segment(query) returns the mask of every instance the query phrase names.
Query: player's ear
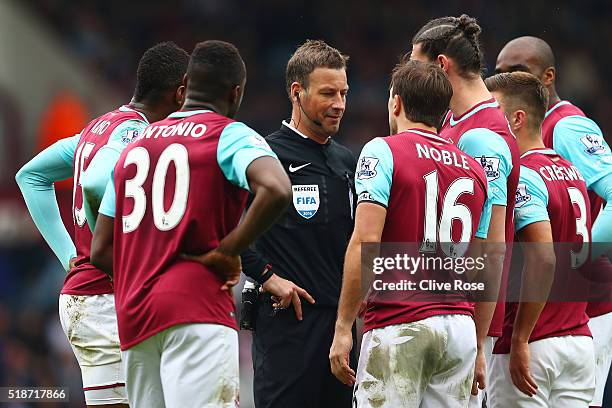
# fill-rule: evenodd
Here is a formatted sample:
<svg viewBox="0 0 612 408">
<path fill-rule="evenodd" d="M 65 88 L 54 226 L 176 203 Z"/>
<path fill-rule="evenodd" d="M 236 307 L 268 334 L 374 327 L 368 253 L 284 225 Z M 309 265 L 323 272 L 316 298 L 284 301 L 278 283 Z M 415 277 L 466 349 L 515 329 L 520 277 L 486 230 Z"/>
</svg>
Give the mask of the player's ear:
<svg viewBox="0 0 612 408">
<path fill-rule="evenodd" d="M 435 62 L 436 62 L 438 66 L 440 66 L 448 75 L 448 73 L 450 66 L 450 61 L 446 55 L 442 54 L 438 55 Z"/>
<path fill-rule="evenodd" d="M 556 75 L 556 71 L 554 67 L 549 67 L 544 70 L 541 80 L 543 84 L 543 85 L 547 87 L 554 83 Z"/>
<path fill-rule="evenodd" d="M 525 111 L 520 109 L 512 113 L 512 121 L 511 125 L 513 129 L 513 130 L 517 130 L 526 126 L 527 120 L 527 115 Z"/>
<path fill-rule="evenodd" d="M 401 97 L 399 95 L 395 94 L 394 96 L 393 94 L 392 111 L 395 117 L 396 116 L 400 116 L 400 115 L 404 109 Z"/>
<path fill-rule="evenodd" d="M 230 105 L 239 105 L 241 100 L 242 94 L 242 86 L 240 85 L 236 85 L 232 90 L 230 93 Z"/>
<path fill-rule="evenodd" d="M 180 109 L 182 106 L 184 102 L 185 98 L 185 92 L 186 88 L 185 85 L 180 85 L 177 89 L 175 93 L 175 100 Z"/>
</svg>

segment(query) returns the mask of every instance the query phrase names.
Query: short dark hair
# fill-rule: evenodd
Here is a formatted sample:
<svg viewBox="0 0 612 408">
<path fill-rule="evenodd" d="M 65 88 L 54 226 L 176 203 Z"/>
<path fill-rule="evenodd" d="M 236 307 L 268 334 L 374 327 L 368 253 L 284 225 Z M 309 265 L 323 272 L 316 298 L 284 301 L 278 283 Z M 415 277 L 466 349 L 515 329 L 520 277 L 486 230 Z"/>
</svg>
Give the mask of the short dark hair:
<svg viewBox="0 0 612 408">
<path fill-rule="evenodd" d="M 349 57 L 343 54 L 338 50 L 330 46 L 322 40 L 308 40 L 299 46 L 290 58 L 287 64 L 286 71 L 286 84 L 287 92 L 290 97 L 291 85 L 294 81 L 300 83 L 303 87 L 308 88 L 308 76 L 317 68 L 346 69 L 347 62 Z"/>
<path fill-rule="evenodd" d="M 391 85 L 394 95 L 399 95 L 404 106 L 406 118 L 414 122 L 425 124 L 439 129 L 446 113 L 453 93 L 452 87 L 444 71 L 435 65 L 412 60 L 398 64 L 392 72 Z"/>
<path fill-rule="evenodd" d="M 528 111 L 533 120 L 528 122 L 535 128 L 539 128 L 544 119 L 548 106 L 549 92 L 537 77 L 529 73 L 525 72 L 516 71 L 509 73 L 503 73 L 497 74 L 486 79 L 485 83 L 490 92 L 500 92 L 504 98 L 509 98 L 508 102 L 515 108 Z"/>
<path fill-rule="evenodd" d="M 464 14 L 459 17 L 444 17 L 435 19 L 430 21 L 422 27 L 412 39 L 412 45 L 421 44 L 422 51 L 432 61 L 436 59 L 438 55 L 443 54 L 453 59 L 457 65 L 459 74 L 465 78 L 469 78 L 476 74 L 481 75 L 484 67 L 484 61 L 479 39 L 481 28 L 477 23 L 476 19 Z"/>
<path fill-rule="evenodd" d="M 146 99 L 154 102 L 159 100 L 165 92 L 176 90 L 182 83 L 183 77 L 186 71 L 189 59 L 189 54 L 173 42 L 162 42 L 148 49 L 141 58 L 138 65 L 136 83 L 134 94 L 134 98 L 137 102 Z"/>
<path fill-rule="evenodd" d="M 188 86 L 193 86 L 197 88 L 196 90 L 203 93 L 209 98 L 214 100 L 223 98 L 235 87 L 242 84 L 246 77 L 246 67 L 238 49 L 232 44 L 228 42 L 216 40 L 209 40 L 196 44 L 192 53 L 187 71 L 187 75 L 189 79 Z"/>
</svg>

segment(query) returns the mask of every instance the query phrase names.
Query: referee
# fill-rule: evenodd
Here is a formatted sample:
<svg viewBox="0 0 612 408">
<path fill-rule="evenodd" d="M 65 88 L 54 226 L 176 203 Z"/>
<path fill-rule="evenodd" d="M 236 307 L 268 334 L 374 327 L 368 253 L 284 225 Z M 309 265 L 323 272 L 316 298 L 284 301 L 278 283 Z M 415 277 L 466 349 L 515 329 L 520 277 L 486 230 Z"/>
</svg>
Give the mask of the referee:
<svg viewBox="0 0 612 408">
<path fill-rule="evenodd" d="M 253 337 L 254 393 L 256 408 L 351 407 L 352 389 L 338 381 L 332 374 L 328 357 L 333 335 L 341 284 L 344 254 L 353 229 L 355 157 L 349 150 L 331 139 L 337 133 L 345 108 L 347 90 L 346 63 L 349 58 L 324 42 L 309 40 L 300 46 L 291 57 L 286 67 L 286 88 L 292 104 L 291 121 L 283 121 L 280 129 L 265 138 L 291 178 L 293 202 L 270 230 L 258 239 L 250 251 L 242 254 L 243 271 L 263 284 L 264 294 L 259 297 Z M 268 292 L 283 293 L 287 296 L 271 298 Z M 352 366 L 356 366 L 354 355 L 350 355 Z M 308 301 L 300 302 L 299 295 Z"/>
</svg>

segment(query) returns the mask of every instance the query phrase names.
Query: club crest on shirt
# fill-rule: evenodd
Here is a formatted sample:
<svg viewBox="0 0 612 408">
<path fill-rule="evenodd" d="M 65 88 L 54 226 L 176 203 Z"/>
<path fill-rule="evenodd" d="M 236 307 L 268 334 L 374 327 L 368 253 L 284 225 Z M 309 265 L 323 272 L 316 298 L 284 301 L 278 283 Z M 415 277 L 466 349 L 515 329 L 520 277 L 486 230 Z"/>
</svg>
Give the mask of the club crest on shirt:
<svg viewBox="0 0 612 408">
<path fill-rule="evenodd" d="M 587 134 L 580 138 L 581 142 L 585 145 L 586 149 L 585 150 L 588 154 L 592 155 L 596 155 L 601 154 L 605 151 L 605 147 L 603 142 L 603 138 L 601 135 L 593 134 Z"/>
<path fill-rule="evenodd" d="M 516 192 L 515 203 L 515 207 L 518 208 L 522 207 L 524 204 L 531 200 L 531 194 L 527 193 L 527 185 L 523 183 L 519 184 L 518 184 Z"/>
<path fill-rule="evenodd" d="M 377 173 L 376 169 L 379 159 L 372 157 L 361 157 L 358 163 L 356 175 L 357 179 L 367 179 L 375 177 Z"/>
<path fill-rule="evenodd" d="M 306 219 L 312 218 L 318 210 L 320 202 L 319 195 L 319 185 L 292 185 L 293 199 L 293 205 L 299 215 Z"/>
<path fill-rule="evenodd" d="M 130 129 L 132 130 L 126 130 L 121 139 L 122 143 L 127 145 L 128 144 L 137 138 L 139 134 L 139 131 L 134 129 Z"/>
<path fill-rule="evenodd" d="M 484 171 L 489 182 L 499 178 L 500 174 L 499 170 L 500 158 L 496 157 L 481 156 L 476 158 L 476 159 L 481 165 Z"/>
</svg>

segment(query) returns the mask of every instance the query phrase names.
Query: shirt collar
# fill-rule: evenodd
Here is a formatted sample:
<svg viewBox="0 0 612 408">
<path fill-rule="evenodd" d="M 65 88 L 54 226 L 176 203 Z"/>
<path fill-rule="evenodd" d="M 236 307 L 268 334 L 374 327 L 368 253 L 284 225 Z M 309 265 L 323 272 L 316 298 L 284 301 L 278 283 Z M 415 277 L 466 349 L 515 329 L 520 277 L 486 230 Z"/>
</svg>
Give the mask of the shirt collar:
<svg viewBox="0 0 612 408">
<path fill-rule="evenodd" d="M 199 114 L 207 113 L 213 111 L 206 109 L 198 109 L 200 110 L 179 111 L 174 112 L 167 117 L 169 118 L 183 118 Z"/>
<path fill-rule="evenodd" d="M 467 111 L 461 115 L 455 118 L 452 112 L 449 121 L 451 126 L 454 126 L 460 122 L 470 117 L 476 113 L 484 109 L 490 108 L 494 108 L 499 107 L 499 103 L 493 98 L 486 100 L 481 102 L 475 105 Z"/>
<path fill-rule="evenodd" d="M 550 114 L 559 107 L 564 105 L 568 105 L 571 103 L 568 101 L 559 101 L 554 105 L 548 109 L 548 110 L 545 114 L 545 118 L 549 116 L 549 114 Z"/>
<path fill-rule="evenodd" d="M 446 143 L 450 143 L 450 141 L 441 137 L 437 134 L 433 132 L 422 129 L 412 128 L 410 128 L 400 133 L 413 133 L 432 139 Z"/>
<path fill-rule="evenodd" d="M 309 140 L 319 145 L 323 146 L 327 144 L 331 141 L 331 136 L 329 137 L 328 138 L 326 143 L 322 144 L 319 143 L 309 138 L 308 136 L 301 132 L 289 122 L 283 119 L 282 124 L 300 136 L 301 138 Z"/>
<path fill-rule="evenodd" d="M 520 156 L 520 158 L 523 158 L 531 154 L 538 153 L 546 155 L 557 155 L 557 154 L 553 149 L 539 148 L 535 148 L 537 149 L 532 149 L 527 151 Z"/>
<path fill-rule="evenodd" d="M 149 124 L 149 122 L 147 118 L 143 113 L 136 110 L 126 105 L 122 105 L 118 110 L 121 112 L 134 112 L 141 116 L 146 123 Z"/>
</svg>

